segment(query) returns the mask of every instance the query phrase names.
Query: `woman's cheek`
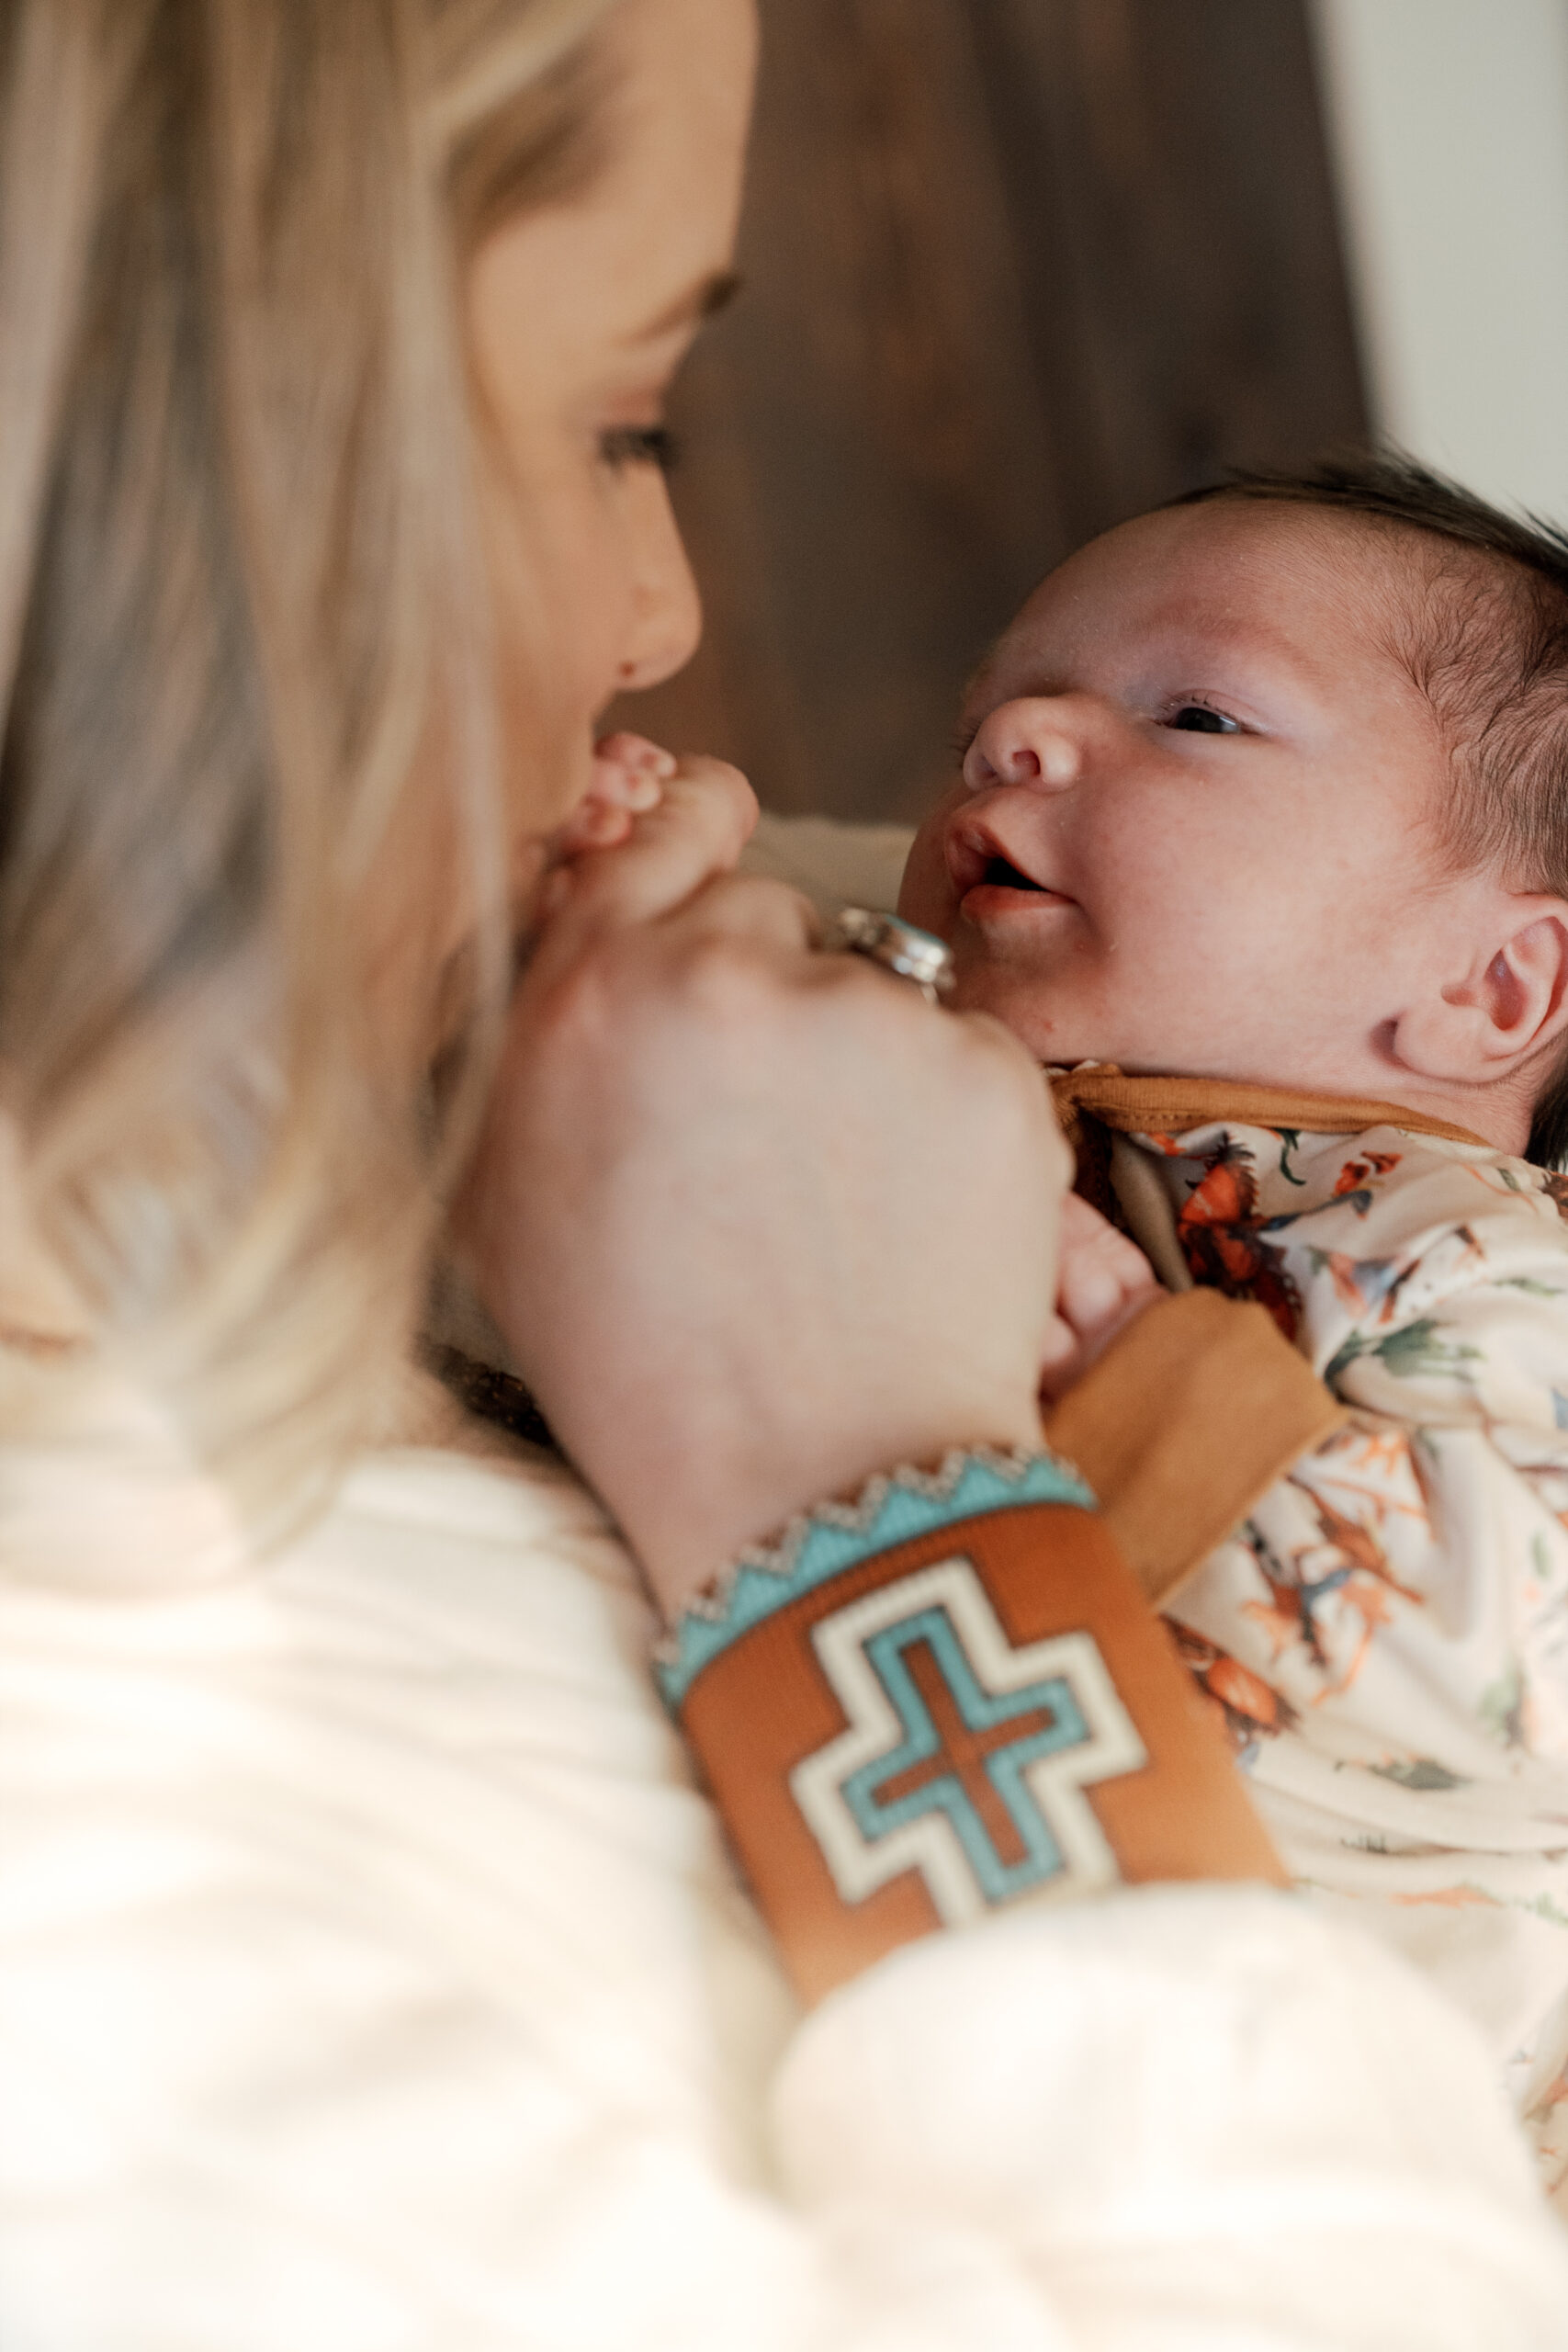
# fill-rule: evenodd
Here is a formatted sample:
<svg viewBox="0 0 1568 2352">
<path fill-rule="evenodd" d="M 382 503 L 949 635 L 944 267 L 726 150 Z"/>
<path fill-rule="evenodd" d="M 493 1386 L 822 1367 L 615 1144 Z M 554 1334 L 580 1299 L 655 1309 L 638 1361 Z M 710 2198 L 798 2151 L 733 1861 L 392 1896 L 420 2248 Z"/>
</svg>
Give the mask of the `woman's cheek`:
<svg viewBox="0 0 1568 2352">
<path fill-rule="evenodd" d="M 512 605 L 509 643 L 502 644 L 502 754 L 510 842 L 509 888 L 515 919 L 524 920 L 548 861 L 549 841 L 587 794 L 592 779 L 593 749 L 604 714 L 623 685 L 625 663 L 636 624 L 636 594 L 615 486 L 592 469 L 579 481 L 558 479 L 532 516 L 528 551 L 537 589 L 525 616 L 521 595 Z"/>
<path fill-rule="evenodd" d="M 549 616 L 552 654 L 544 688 L 561 722 L 578 730 L 591 744 L 601 715 L 623 686 L 636 624 L 635 583 L 618 516 L 601 501 L 592 500 L 580 517 L 580 530 L 558 572 Z"/>
</svg>

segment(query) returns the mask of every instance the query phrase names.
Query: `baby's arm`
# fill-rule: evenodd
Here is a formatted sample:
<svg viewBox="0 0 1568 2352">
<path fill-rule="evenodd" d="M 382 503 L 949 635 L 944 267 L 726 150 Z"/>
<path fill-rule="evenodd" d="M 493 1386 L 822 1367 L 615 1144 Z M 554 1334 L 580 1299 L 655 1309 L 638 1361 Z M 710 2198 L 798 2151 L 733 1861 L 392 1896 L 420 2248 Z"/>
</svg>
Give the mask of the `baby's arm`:
<svg viewBox="0 0 1568 2352">
<path fill-rule="evenodd" d="M 1140 1249 L 1084 1200 L 1069 1193 L 1062 1215 L 1056 1319 L 1049 1351 L 1042 1367 L 1041 1393 L 1047 1402 L 1055 1402 L 1111 1342 L 1146 1306 L 1162 1295 L 1155 1272 Z"/>
</svg>

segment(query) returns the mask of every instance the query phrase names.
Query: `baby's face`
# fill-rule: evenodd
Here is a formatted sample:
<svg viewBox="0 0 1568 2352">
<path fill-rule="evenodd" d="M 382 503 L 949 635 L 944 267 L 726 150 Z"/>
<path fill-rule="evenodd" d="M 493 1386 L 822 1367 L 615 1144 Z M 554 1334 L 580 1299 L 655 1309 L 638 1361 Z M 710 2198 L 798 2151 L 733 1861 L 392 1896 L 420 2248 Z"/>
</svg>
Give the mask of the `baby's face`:
<svg viewBox="0 0 1568 2352">
<path fill-rule="evenodd" d="M 1124 1068 L 1372 1093 L 1390 1069 L 1391 1026 L 1419 985 L 1440 986 L 1454 949 L 1448 898 L 1463 885 L 1444 865 L 1437 821 L 1450 769 L 1431 710 L 1393 648 L 1424 583 L 1401 539 L 1320 510 L 1235 500 L 1140 518 L 1090 545 L 1049 577 L 1015 620 L 965 695 L 964 774 L 917 836 L 899 899 L 902 913 L 948 940 L 956 957 L 959 1005 L 997 1014 L 1046 1063 L 1112 1060 Z"/>
</svg>

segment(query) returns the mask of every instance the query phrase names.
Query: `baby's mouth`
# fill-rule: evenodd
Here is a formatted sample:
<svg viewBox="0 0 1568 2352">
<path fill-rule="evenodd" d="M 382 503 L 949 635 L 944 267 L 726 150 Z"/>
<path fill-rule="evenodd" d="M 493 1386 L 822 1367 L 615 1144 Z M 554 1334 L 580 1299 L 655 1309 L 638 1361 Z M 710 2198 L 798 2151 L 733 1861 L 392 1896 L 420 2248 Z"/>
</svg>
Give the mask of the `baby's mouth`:
<svg viewBox="0 0 1568 2352">
<path fill-rule="evenodd" d="M 1001 888 L 1042 894 L 1046 887 L 1031 878 L 1003 854 L 998 853 L 989 857 L 978 879 L 978 886 Z"/>
<path fill-rule="evenodd" d="M 1017 864 L 998 836 L 1001 829 L 973 811 L 965 811 L 961 821 L 952 827 L 944 847 L 952 885 L 962 906 L 974 898 L 999 911 L 1010 899 L 1016 900 L 1026 894 L 1032 901 L 1063 904 L 1066 895 Z"/>
</svg>

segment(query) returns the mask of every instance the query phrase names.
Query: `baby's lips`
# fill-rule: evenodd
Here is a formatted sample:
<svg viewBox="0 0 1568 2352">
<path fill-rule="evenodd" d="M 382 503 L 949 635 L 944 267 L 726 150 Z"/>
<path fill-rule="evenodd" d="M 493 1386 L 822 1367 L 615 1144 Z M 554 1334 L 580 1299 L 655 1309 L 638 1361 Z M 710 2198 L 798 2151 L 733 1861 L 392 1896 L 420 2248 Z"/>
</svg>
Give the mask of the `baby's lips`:
<svg viewBox="0 0 1568 2352">
<path fill-rule="evenodd" d="M 950 825 L 943 844 L 944 862 L 955 894 L 960 899 L 981 879 L 994 852 L 976 840 L 967 827 Z"/>
<path fill-rule="evenodd" d="M 1033 890 L 1055 899 L 1066 899 L 1070 895 L 1035 870 L 1041 854 L 1039 844 L 1032 840 L 1028 822 L 1021 822 L 1018 809 L 1007 808 L 1000 793 L 990 796 L 992 807 L 978 810 L 972 802 L 953 810 L 943 831 L 942 849 L 950 881 L 959 899 L 986 878 L 996 863 L 1010 867 L 1017 879 L 1007 886 Z"/>
</svg>

